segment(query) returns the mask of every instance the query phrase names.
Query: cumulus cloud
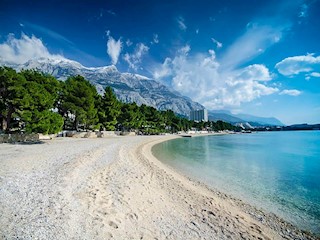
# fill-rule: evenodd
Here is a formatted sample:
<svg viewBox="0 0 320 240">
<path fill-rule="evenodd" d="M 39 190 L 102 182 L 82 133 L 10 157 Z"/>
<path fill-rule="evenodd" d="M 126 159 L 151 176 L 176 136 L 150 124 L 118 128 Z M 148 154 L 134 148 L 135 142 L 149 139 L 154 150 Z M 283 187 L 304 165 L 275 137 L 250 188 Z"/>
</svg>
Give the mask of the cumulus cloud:
<svg viewBox="0 0 320 240">
<path fill-rule="evenodd" d="M 155 69 L 154 68 L 153 77 L 156 79 L 162 79 L 162 80 L 168 76 L 170 76 L 172 75 L 172 71 L 171 69 L 173 68 L 172 63 L 172 59 L 170 58 L 166 58 L 164 62 L 159 66 Z"/>
<path fill-rule="evenodd" d="M 138 43 L 135 48 L 134 52 L 132 54 L 126 53 L 123 58 L 128 64 L 130 68 L 136 71 L 137 71 L 139 67 L 143 57 L 148 51 L 149 49 L 150 48 L 142 43 Z"/>
<path fill-rule="evenodd" d="M 250 65 L 240 70 L 240 74 L 237 77 L 237 79 L 244 80 L 263 81 L 268 81 L 272 79 L 268 68 L 266 66 L 259 64 L 252 64 L 254 65 Z"/>
<path fill-rule="evenodd" d="M 269 95 L 279 91 L 277 88 L 268 86 L 265 82 L 271 80 L 269 70 L 263 65 L 256 64 L 231 71 L 226 71 L 222 69 L 220 64 L 216 58 L 215 51 L 211 49 L 205 54 L 200 53 L 193 55 L 190 54 L 191 50 L 191 46 L 187 45 L 177 51 L 175 57 L 171 58 L 166 58 L 163 64 L 156 67 L 153 73 L 154 78 L 163 82 L 185 95 L 190 97 L 194 100 L 199 102 L 209 109 L 215 109 L 239 107 L 242 103 L 251 101 L 265 95 Z"/>
<path fill-rule="evenodd" d="M 310 75 L 310 76 L 315 77 L 320 77 L 320 73 L 318 72 L 312 72 Z"/>
<path fill-rule="evenodd" d="M 181 30 L 186 31 L 187 27 L 185 23 L 185 21 L 183 17 L 178 17 L 177 20 L 178 25 Z"/>
<path fill-rule="evenodd" d="M 109 38 L 107 42 L 107 52 L 112 61 L 112 64 L 116 65 L 118 61 L 122 48 L 122 44 L 121 39 L 118 39 L 117 41 L 112 37 L 110 35 L 110 30 L 109 32 L 108 30 L 107 35 Z"/>
<path fill-rule="evenodd" d="M 317 73 L 320 72 L 320 56 L 316 57 L 312 54 L 307 54 L 309 55 L 305 55 L 290 57 L 284 59 L 278 63 L 275 66 L 281 75 L 290 76 L 296 75 L 302 73 L 312 73 L 305 76 L 311 76 L 315 77 L 314 75 L 318 76 L 317 75 Z"/>
<path fill-rule="evenodd" d="M 181 54 L 186 55 L 186 57 L 189 53 L 191 49 L 190 45 L 186 44 L 186 45 L 178 50 L 178 53 Z"/>
<path fill-rule="evenodd" d="M 286 89 L 282 91 L 278 94 L 283 95 L 298 96 L 301 94 L 301 91 L 294 89 L 290 90 Z"/>
<path fill-rule="evenodd" d="M 22 64 L 30 60 L 42 58 L 59 59 L 64 59 L 64 57 L 60 55 L 51 54 L 43 43 L 42 40 L 32 35 L 31 37 L 27 36 L 26 34 L 22 33 L 20 39 L 16 38 L 13 34 L 10 34 L 7 39 L 4 43 L 0 44 L 0 62 L 4 64 L 4 63 L 13 64 Z"/>
</svg>

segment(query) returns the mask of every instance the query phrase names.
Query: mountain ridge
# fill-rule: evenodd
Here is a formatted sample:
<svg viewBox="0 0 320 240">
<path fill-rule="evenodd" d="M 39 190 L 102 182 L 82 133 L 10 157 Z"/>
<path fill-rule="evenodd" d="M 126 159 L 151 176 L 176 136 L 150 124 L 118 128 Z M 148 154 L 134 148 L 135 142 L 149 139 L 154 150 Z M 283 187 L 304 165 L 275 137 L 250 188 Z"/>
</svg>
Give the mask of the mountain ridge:
<svg viewBox="0 0 320 240">
<path fill-rule="evenodd" d="M 64 81 L 71 76 L 80 75 L 84 77 L 92 83 L 96 87 L 99 94 L 103 94 L 106 86 L 111 86 L 119 100 L 125 102 L 135 102 L 139 105 L 144 104 L 154 107 L 159 110 L 171 110 L 180 115 L 188 117 L 191 110 L 204 109 L 205 107 L 198 103 L 174 90 L 169 89 L 168 87 L 152 79 L 142 75 L 125 72 L 121 73 L 115 65 L 104 66 L 100 67 L 85 67 L 79 62 L 64 58 L 36 58 L 28 61 L 22 64 L 10 64 L 0 60 L 0 65 L 5 65 L 19 71 L 23 69 L 34 69 L 53 76 L 60 80 Z M 264 118 L 246 114 L 233 114 L 229 111 L 225 110 L 208 110 L 209 116 L 209 120 L 214 121 L 220 120 L 235 124 L 243 124 L 249 126 L 264 126 L 269 125 L 274 126 L 278 125 L 281 126 L 285 125 L 275 118 Z"/>
<path fill-rule="evenodd" d="M 66 59 L 56 59 L 40 58 L 27 61 L 23 64 L 2 64 L 13 68 L 19 71 L 23 69 L 34 69 L 53 76 L 62 81 L 66 80 L 69 76 L 80 75 L 87 79 L 96 87 L 99 94 L 103 94 L 105 87 L 110 85 L 114 90 L 115 94 L 120 101 L 129 102 L 135 102 L 139 105 L 144 104 L 154 107 L 159 110 L 171 110 L 180 115 L 189 116 L 190 110 L 200 109 L 204 109 L 204 106 L 176 92 L 171 90 L 166 86 L 150 78 L 138 74 L 128 73 L 122 73 L 113 65 L 101 67 L 86 67 L 75 61 Z"/>
<path fill-rule="evenodd" d="M 208 111 L 209 119 L 212 120 L 216 120 L 214 121 L 220 120 L 228 122 L 234 124 L 245 124 L 248 126 L 256 127 L 265 126 L 286 126 L 281 121 L 273 117 L 259 117 L 247 114 L 233 114 L 229 111 L 225 110 L 210 110 Z"/>
</svg>

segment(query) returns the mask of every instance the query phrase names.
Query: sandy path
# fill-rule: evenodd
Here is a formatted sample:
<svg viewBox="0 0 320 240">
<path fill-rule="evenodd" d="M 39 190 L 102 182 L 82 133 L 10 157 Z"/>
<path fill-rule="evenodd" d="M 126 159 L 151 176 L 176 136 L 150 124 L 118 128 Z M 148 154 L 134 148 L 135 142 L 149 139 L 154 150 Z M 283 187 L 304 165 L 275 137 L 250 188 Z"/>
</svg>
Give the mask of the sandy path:
<svg viewBox="0 0 320 240">
<path fill-rule="evenodd" d="M 0 237 L 4 239 L 159 239 L 283 239 L 288 229 L 270 227 L 248 214 L 239 206 L 239 202 L 233 200 L 222 194 L 214 192 L 178 174 L 158 161 L 151 155 L 150 148 L 156 142 L 168 139 L 168 137 L 120 137 L 103 139 L 58 139 L 38 145 L 14 145 L 4 144 L 0 146 Z M 294 236 L 304 239 L 300 232 Z"/>
</svg>

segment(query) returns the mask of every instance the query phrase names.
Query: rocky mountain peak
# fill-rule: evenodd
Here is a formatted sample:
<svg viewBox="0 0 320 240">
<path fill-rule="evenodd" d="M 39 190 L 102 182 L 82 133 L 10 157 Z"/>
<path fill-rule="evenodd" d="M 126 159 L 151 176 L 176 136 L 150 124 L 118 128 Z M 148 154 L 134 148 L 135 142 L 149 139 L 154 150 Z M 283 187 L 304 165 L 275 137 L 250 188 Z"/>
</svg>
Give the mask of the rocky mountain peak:
<svg viewBox="0 0 320 240">
<path fill-rule="evenodd" d="M 141 75 L 129 73 L 120 73 L 115 65 L 100 67 L 86 67 L 75 61 L 62 58 L 52 59 L 41 58 L 31 60 L 23 64 L 17 65 L 7 65 L 16 69 L 16 70 L 27 69 L 33 69 L 50 74 L 60 80 L 66 80 L 68 77 L 76 75 L 81 75 L 91 82 L 97 89 L 100 94 L 102 95 L 106 86 L 111 86 L 119 99 L 124 102 L 135 102 L 139 105 L 144 104 L 155 107 L 159 110 L 171 110 L 180 115 L 188 116 L 191 110 L 204 108 L 201 104 L 194 102 L 188 98 L 183 96 L 164 85 L 152 79 Z"/>
</svg>

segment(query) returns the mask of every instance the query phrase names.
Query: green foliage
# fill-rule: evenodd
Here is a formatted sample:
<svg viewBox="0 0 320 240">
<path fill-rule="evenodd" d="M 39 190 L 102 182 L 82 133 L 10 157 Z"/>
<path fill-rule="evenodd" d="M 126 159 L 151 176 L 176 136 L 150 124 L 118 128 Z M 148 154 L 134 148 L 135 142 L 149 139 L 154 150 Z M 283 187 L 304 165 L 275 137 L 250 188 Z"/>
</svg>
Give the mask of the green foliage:
<svg viewBox="0 0 320 240">
<path fill-rule="evenodd" d="M 3 130 L 10 131 L 12 126 L 12 120 L 15 116 L 18 111 L 22 108 L 22 105 L 28 103 L 27 98 L 28 98 L 27 93 L 25 87 L 26 81 L 24 77 L 16 73 L 16 71 L 10 68 L 5 67 L 1 67 L 0 70 L 0 109 L 1 125 Z"/>
<path fill-rule="evenodd" d="M 31 133 L 33 132 L 47 134 L 52 134 L 57 133 L 62 130 L 63 123 L 63 118 L 57 113 L 55 113 L 49 110 L 45 110 L 40 112 L 36 110 L 33 112 L 28 112 L 24 114 L 29 116 L 24 119 L 30 119 L 30 121 L 27 121 L 26 124 L 25 128 L 26 132 Z"/>
<path fill-rule="evenodd" d="M 206 129 L 217 131 L 224 130 L 237 130 L 233 125 L 221 121 L 213 122 L 193 122 L 178 116 L 172 110 L 158 111 L 154 107 L 143 105 L 139 106 L 135 103 L 122 103 L 118 100 L 113 92 L 111 87 L 106 87 L 104 95 L 102 97 L 98 95 L 95 87 L 88 81 L 80 76 L 69 77 L 65 82 L 60 82 L 50 75 L 46 75 L 33 70 L 24 70 L 19 73 L 10 68 L 4 67 L 0 67 L 0 119 L 1 129 L 9 132 L 12 130 L 21 130 L 27 132 L 34 132 L 47 134 L 56 133 L 62 130 L 63 125 L 65 129 L 95 129 L 101 126 L 108 130 L 112 131 L 118 129 L 126 131 L 135 131 L 144 134 L 156 134 L 167 132 L 187 131 L 194 127 L 199 130 Z M 57 108 L 58 114 L 53 110 Z M 16 129 L 13 128 L 15 122 Z"/>
<path fill-rule="evenodd" d="M 100 98 L 99 105 L 99 111 L 98 113 L 99 117 L 99 121 L 107 131 L 114 131 L 118 122 L 117 119 L 121 113 L 121 104 L 117 99 L 111 87 L 106 87 L 105 92 L 102 98 Z"/>
<path fill-rule="evenodd" d="M 162 117 L 161 112 L 158 111 L 153 107 L 142 104 L 140 107 L 141 119 L 142 123 L 140 129 L 143 132 L 147 134 L 156 134 L 164 131 L 165 127 L 165 124 L 163 120 L 163 115 Z"/>
<path fill-rule="evenodd" d="M 120 124 L 121 130 L 124 130 L 129 131 L 138 129 L 139 125 L 140 127 L 143 121 L 142 116 L 142 115 L 136 103 L 124 103 L 121 108 L 121 112 L 118 118 L 117 119 Z"/>
<path fill-rule="evenodd" d="M 63 85 L 63 90 L 61 93 L 58 107 L 59 109 L 59 113 L 64 117 L 67 122 L 71 122 L 72 124 L 71 128 L 78 130 L 81 125 L 85 129 L 93 128 L 98 121 L 97 109 L 95 105 L 98 98 L 96 88 L 81 76 L 76 76 L 74 77 L 69 77 Z"/>
<path fill-rule="evenodd" d="M 61 118 L 59 122 L 58 117 L 51 110 L 53 108 L 58 95 L 57 94 L 59 87 L 59 83 L 55 78 L 30 70 L 22 71 L 18 73 L 12 69 L 4 67 L 5 68 L 0 68 L 1 88 L 0 100 L 1 104 L 2 129 L 8 132 L 12 129 L 12 119 L 18 119 L 20 123 L 20 129 L 26 128 L 25 130 L 29 132 L 50 133 L 61 131 Z M 38 127 L 48 125 L 48 120 L 52 126 L 48 127 Z M 52 118 L 56 120 L 50 122 Z"/>
<path fill-rule="evenodd" d="M 217 122 L 213 124 L 212 128 L 214 128 L 212 129 L 216 131 L 229 130 L 237 130 L 237 127 L 236 127 L 229 123 L 224 122 L 219 120 L 218 122 L 217 120 Z"/>
</svg>

